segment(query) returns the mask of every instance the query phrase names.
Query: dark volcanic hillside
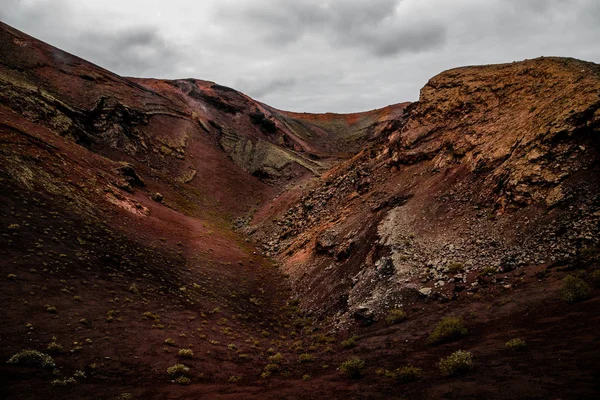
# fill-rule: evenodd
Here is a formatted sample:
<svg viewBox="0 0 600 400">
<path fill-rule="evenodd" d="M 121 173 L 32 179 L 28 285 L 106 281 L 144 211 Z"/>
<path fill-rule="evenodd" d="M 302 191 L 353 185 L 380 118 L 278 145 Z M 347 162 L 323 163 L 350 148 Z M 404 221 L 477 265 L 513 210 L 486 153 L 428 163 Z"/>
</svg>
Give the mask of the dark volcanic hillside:
<svg viewBox="0 0 600 400">
<path fill-rule="evenodd" d="M 545 58 L 504 65 L 460 68 L 437 75 L 423 89 L 419 101 L 356 114 L 304 114 L 277 110 L 228 87 L 195 79 L 167 80 L 124 78 L 43 43 L 5 25 L 0 25 L 0 295 L 2 300 L 0 338 L 0 394 L 1 398 L 112 399 L 153 398 L 303 398 L 592 399 L 600 393 L 597 331 L 600 210 L 599 188 L 600 66 L 563 58 Z M 439 360 L 460 349 L 473 353 L 474 369 L 452 377 L 440 372 Z M 442 317 L 456 316 L 454 334 L 435 342 L 430 335 Z M 31 349 L 53 357 L 45 369 L 39 359 L 14 356 Z M 365 365 L 349 378 L 341 364 L 352 356 Z M 515 337 L 527 344 L 510 348 L 504 344 Z"/>
</svg>

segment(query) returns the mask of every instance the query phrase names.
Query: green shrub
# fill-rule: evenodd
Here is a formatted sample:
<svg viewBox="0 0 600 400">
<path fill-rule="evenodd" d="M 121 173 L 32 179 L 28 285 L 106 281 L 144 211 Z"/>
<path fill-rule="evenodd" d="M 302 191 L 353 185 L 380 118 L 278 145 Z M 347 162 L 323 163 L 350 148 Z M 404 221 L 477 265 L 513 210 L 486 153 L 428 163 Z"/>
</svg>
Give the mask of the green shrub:
<svg viewBox="0 0 600 400">
<path fill-rule="evenodd" d="M 335 341 L 335 338 L 322 334 L 316 334 L 318 335 L 314 335 L 314 339 L 315 339 L 317 343 L 322 344 L 327 344 L 331 343 Z"/>
<path fill-rule="evenodd" d="M 80 370 L 76 370 L 73 375 L 73 379 L 74 378 L 79 381 L 85 379 L 86 377 L 85 372 Z"/>
<path fill-rule="evenodd" d="M 433 344 L 434 343 L 439 343 L 452 341 L 457 339 L 467 334 L 468 331 L 464 325 L 462 318 L 458 317 L 444 317 L 438 324 L 434 330 L 429 337 L 429 342 Z"/>
<path fill-rule="evenodd" d="M 167 372 L 171 377 L 184 376 L 188 373 L 190 369 L 186 366 L 182 364 L 176 364 L 172 366 L 168 368 L 167 367 Z"/>
<path fill-rule="evenodd" d="M 357 337 L 355 336 L 353 336 L 349 338 L 340 342 L 340 346 L 345 349 L 349 349 L 355 347 L 357 344 Z"/>
<path fill-rule="evenodd" d="M 389 325 L 393 325 L 401 322 L 405 320 L 406 318 L 406 313 L 401 309 L 393 309 L 388 312 L 388 313 L 386 317 L 386 323 Z"/>
<path fill-rule="evenodd" d="M 55 337 L 52 338 L 53 341 L 52 342 L 48 344 L 47 348 L 48 352 L 55 354 L 57 353 L 61 353 L 63 350 L 63 346 L 55 341 L 58 339 Z"/>
<path fill-rule="evenodd" d="M 464 271 L 464 267 L 463 264 L 457 262 L 453 262 L 447 266 L 447 272 L 451 274 L 456 274 Z"/>
<path fill-rule="evenodd" d="M 281 353 L 277 353 L 269 357 L 269 361 L 272 363 L 278 364 L 282 362 L 283 361 L 283 357 Z"/>
<path fill-rule="evenodd" d="M 69 384 L 76 384 L 77 382 L 75 378 L 71 377 L 67 378 L 61 379 L 56 379 L 50 382 L 51 385 L 57 387 L 63 387 L 68 385 Z"/>
<path fill-rule="evenodd" d="M 40 352 L 36 350 L 23 350 L 18 353 L 12 356 L 6 363 L 13 364 L 24 365 L 37 367 L 44 368 L 55 368 L 55 362 L 51 356 Z"/>
<path fill-rule="evenodd" d="M 497 273 L 497 269 L 493 267 L 487 266 L 489 267 L 485 267 L 482 271 L 480 271 L 478 275 L 481 276 L 494 275 Z"/>
<path fill-rule="evenodd" d="M 358 357 L 352 357 L 341 364 L 339 368 L 342 373 L 351 378 L 354 379 L 358 378 L 362 376 L 365 365 L 365 361 Z"/>
<path fill-rule="evenodd" d="M 184 376 L 180 376 L 175 379 L 175 383 L 182 385 L 189 385 L 191 381 L 188 377 Z"/>
<path fill-rule="evenodd" d="M 46 311 L 49 313 L 53 314 L 57 314 L 58 312 L 56 307 L 50 305 L 46 305 Z"/>
<path fill-rule="evenodd" d="M 563 285 L 561 289 L 561 298 L 566 301 L 571 302 L 578 302 L 589 299 L 591 296 L 591 288 L 581 279 L 570 275 L 563 278 Z"/>
<path fill-rule="evenodd" d="M 189 359 L 193 358 L 193 351 L 190 349 L 180 349 L 178 353 L 179 356 L 183 358 L 187 358 Z"/>
<path fill-rule="evenodd" d="M 396 370 L 396 379 L 402 383 L 406 383 L 418 380 L 422 374 L 422 369 L 413 366 L 409 364 Z"/>
<path fill-rule="evenodd" d="M 314 357 L 314 356 L 308 353 L 302 353 L 304 354 L 300 354 L 298 358 L 299 362 L 304 363 L 306 363 L 313 362 L 315 358 Z"/>
<path fill-rule="evenodd" d="M 505 347 L 509 349 L 514 351 L 523 349 L 527 345 L 525 341 L 519 338 L 513 338 L 505 343 Z"/>
<path fill-rule="evenodd" d="M 459 350 L 447 357 L 440 360 L 439 367 L 442 373 L 450 376 L 463 374 L 473 369 L 474 365 L 472 356 L 471 352 Z"/>
</svg>

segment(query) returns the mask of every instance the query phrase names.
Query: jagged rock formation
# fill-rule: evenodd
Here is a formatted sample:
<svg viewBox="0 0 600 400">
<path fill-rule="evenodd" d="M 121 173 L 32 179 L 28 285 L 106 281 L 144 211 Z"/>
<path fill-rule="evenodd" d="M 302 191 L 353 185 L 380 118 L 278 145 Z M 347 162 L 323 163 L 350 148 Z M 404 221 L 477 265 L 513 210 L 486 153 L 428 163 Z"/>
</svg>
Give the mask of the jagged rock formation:
<svg viewBox="0 0 600 400">
<path fill-rule="evenodd" d="M 433 77 L 422 90 L 419 102 L 410 105 L 403 116 L 389 125 L 387 137 L 326 175 L 299 198 L 286 213 L 255 220 L 254 234 L 263 240 L 270 254 L 278 254 L 299 293 L 311 311 L 332 315 L 337 313 L 339 322 L 348 322 L 347 316 L 384 315 L 386 309 L 410 304 L 417 292 L 449 299 L 479 290 L 481 271 L 507 272 L 523 266 L 573 263 L 583 249 L 598 246 L 600 213 L 598 156 L 600 119 L 600 69 L 598 65 L 570 59 L 543 58 L 512 64 L 454 69 Z M 518 277 L 507 275 L 493 280 L 499 287 L 512 285 Z"/>
</svg>

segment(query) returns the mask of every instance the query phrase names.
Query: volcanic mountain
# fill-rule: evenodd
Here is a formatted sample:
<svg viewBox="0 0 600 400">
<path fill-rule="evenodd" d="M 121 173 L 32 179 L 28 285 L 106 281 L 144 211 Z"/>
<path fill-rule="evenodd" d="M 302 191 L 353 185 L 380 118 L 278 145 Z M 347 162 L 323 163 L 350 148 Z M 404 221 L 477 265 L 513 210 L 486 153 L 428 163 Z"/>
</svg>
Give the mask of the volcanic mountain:
<svg viewBox="0 0 600 400">
<path fill-rule="evenodd" d="M 591 399 L 599 395 L 598 311 L 600 204 L 600 65 L 567 58 L 542 58 L 501 65 L 456 68 L 432 78 L 422 90 L 419 101 L 356 114 L 308 114 L 277 110 L 228 87 L 195 79 L 167 80 L 121 77 L 0 23 L 0 224 L 2 323 L 0 327 L 0 393 L 3 398 L 60 399 L 306 398 Z"/>
</svg>

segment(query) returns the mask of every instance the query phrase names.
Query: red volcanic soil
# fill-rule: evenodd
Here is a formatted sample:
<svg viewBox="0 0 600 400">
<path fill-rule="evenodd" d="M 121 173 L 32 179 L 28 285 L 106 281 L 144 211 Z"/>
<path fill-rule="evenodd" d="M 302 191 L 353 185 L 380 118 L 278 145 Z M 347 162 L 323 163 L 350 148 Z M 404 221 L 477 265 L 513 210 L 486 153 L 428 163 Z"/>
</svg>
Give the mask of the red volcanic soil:
<svg viewBox="0 0 600 400">
<path fill-rule="evenodd" d="M 0 255 L 0 397 L 8 399 L 391 399 L 593 399 L 600 393 L 598 258 L 600 203 L 598 199 L 598 66 L 569 59 L 541 59 L 516 64 L 451 70 L 429 81 L 418 104 L 402 103 L 358 114 L 304 114 L 277 110 L 232 89 L 208 81 L 123 78 L 1 24 L 0 29 Z M 473 353 L 473 369 L 454 377 L 440 372 L 439 361 L 459 349 Z M 462 317 L 465 333 L 436 345 L 428 339 L 442 317 Z M 26 349 L 51 355 L 54 367 L 7 362 Z M 587 295 L 573 303 L 563 299 L 565 276 L 577 277 Z M 355 378 L 345 375 L 342 363 L 358 356 L 365 366 Z M 410 364 L 422 372 L 412 380 L 398 374 L 397 370 Z M 388 322 L 388 312 L 402 307 L 406 320 Z M 516 350 L 506 347 L 507 340 L 521 338 L 527 345 Z"/>
</svg>

